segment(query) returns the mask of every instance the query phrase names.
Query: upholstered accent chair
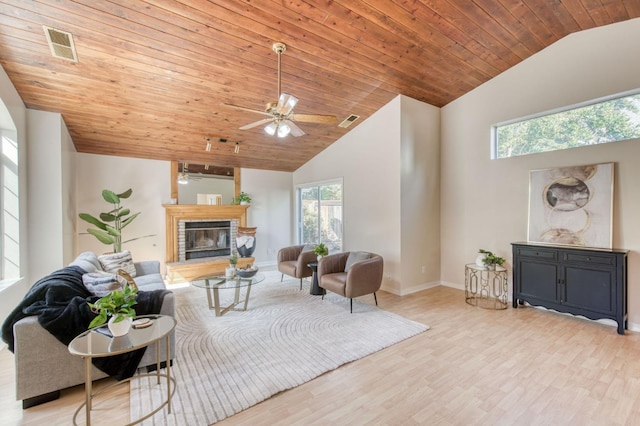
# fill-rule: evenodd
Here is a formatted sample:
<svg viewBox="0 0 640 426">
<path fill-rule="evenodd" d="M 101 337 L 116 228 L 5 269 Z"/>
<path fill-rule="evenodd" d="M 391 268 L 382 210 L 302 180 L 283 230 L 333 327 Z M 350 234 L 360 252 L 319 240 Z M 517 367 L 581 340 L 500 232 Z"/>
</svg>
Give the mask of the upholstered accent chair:
<svg viewBox="0 0 640 426">
<path fill-rule="evenodd" d="M 313 275 L 313 271 L 309 268 L 308 263 L 316 261 L 317 257 L 313 250 L 313 245 L 296 245 L 294 246 L 286 247 L 279 250 L 277 258 L 277 269 L 282 273 L 281 282 L 285 274 L 292 277 L 300 279 L 300 290 L 302 290 L 302 279 Z"/>
<path fill-rule="evenodd" d="M 377 299 L 376 292 L 381 288 L 383 273 L 383 258 L 375 253 L 356 251 L 352 251 L 325 256 L 319 261 L 317 270 L 319 286 L 327 290 L 341 295 L 350 299 L 350 309 L 353 313 L 353 298 L 373 293 L 375 302 L 377 307 Z"/>
</svg>

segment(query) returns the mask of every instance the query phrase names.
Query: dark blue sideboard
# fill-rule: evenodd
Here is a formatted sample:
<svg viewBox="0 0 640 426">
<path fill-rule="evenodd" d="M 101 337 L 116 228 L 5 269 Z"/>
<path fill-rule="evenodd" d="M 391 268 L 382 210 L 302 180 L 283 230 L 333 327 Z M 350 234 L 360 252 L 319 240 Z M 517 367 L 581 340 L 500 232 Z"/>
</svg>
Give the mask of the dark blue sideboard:
<svg viewBox="0 0 640 426">
<path fill-rule="evenodd" d="M 611 319 L 617 322 L 619 334 L 624 334 L 627 321 L 627 250 L 609 249 L 594 249 L 553 246 L 521 242 L 512 243 L 513 255 L 513 308 L 526 302 L 535 306 L 541 306 L 561 312 L 584 316 L 591 319 Z"/>
</svg>

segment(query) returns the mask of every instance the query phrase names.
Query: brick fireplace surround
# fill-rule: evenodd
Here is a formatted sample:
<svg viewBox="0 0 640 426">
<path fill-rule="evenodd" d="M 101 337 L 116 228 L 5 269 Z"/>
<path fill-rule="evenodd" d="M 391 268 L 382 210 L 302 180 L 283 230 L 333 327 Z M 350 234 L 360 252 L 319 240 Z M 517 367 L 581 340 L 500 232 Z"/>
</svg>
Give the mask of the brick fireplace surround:
<svg viewBox="0 0 640 426">
<path fill-rule="evenodd" d="M 166 216 L 166 257 L 167 277 L 168 283 L 175 283 L 188 281 L 208 275 L 223 274 L 228 263 L 228 257 L 220 258 L 208 258 L 180 261 L 179 252 L 179 222 L 194 220 L 225 220 L 236 221 L 238 227 L 246 227 L 246 212 L 249 205 L 215 205 L 170 204 L 164 205 Z M 240 258 L 238 263 L 240 267 L 254 262 L 254 257 Z"/>
</svg>

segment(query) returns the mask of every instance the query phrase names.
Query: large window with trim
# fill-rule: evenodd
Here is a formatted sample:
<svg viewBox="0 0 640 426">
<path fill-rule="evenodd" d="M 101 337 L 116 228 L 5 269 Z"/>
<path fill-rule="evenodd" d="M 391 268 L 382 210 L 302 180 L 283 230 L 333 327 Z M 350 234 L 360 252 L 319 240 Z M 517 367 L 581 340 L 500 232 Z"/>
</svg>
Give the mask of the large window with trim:
<svg viewBox="0 0 640 426">
<path fill-rule="evenodd" d="M 341 252 L 343 244 L 343 188 L 342 179 L 328 181 L 297 186 L 297 200 L 298 236 L 299 244 L 312 244 L 325 243 L 330 253 Z"/>
<path fill-rule="evenodd" d="M 616 95 L 532 116 L 495 125 L 492 130 L 492 158 L 503 158 L 619 141 L 640 138 L 640 90 Z"/>
<path fill-rule="evenodd" d="M 0 240 L 0 276 L 2 280 L 12 280 L 20 277 L 19 221 L 18 163 L 18 148 L 14 131 L 0 130 L 1 169 L 0 174 Z"/>
</svg>

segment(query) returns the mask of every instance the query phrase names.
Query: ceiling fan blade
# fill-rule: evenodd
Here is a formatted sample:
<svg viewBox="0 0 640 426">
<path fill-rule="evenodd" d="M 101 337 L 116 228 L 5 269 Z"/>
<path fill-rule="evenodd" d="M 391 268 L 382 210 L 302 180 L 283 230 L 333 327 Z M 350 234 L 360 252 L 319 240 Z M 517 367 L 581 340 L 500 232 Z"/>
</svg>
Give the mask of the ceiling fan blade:
<svg viewBox="0 0 640 426">
<path fill-rule="evenodd" d="M 297 125 L 290 120 L 284 120 L 284 124 L 285 122 L 290 128 L 290 134 L 295 137 L 297 137 L 305 135 L 305 132 L 300 129 Z"/>
<path fill-rule="evenodd" d="M 308 114 L 299 114 L 295 113 L 290 116 L 290 119 L 300 122 L 312 123 L 329 124 L 333 124 L 337 123 L 337 117 L 332 115 Z"/>
<path fill-rule="evenodd" d="M 221 104 L 221 105 L 239 110 L 245 111 L 252 112 L 264 115 L 271 116 L 271 114 L 267 112 L 259 110 L 244 107 L 236 105 L 224 103 Z"/>
<path fill-rule="evenodd" d="M 271 118 L 266 118 L 268 119 L 264 119 L 245 125 L 238 128 L 241 130 L 246 130 L 262 125 L 272 122 L 274 120 Z"/>
</svg>

